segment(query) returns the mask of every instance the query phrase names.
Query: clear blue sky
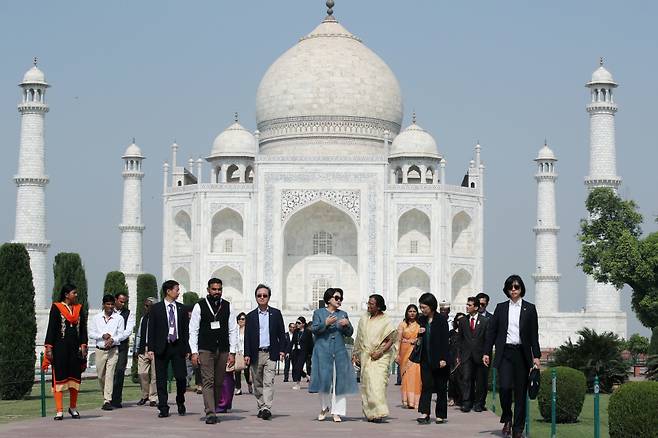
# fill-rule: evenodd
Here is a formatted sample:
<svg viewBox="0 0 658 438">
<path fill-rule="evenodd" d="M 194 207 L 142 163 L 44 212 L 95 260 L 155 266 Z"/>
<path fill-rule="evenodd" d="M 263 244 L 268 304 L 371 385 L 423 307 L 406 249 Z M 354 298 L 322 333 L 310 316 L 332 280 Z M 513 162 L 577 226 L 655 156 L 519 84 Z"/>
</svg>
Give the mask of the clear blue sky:
<svg viewBox="0 0 658 438">
<path fill-rule="evenodd" d="M 562 310 L 577 310 L 584 305 L 584 277 L 578 268 L 578 220 L 585 215 L 583 178 L 588 173 L 588 91 L 584 88 L 601 55 L 620 86 L 615 97 L 620 107 L 617 117 L 618 174 L 624 178 L 620 194 L 637 200 L 646 219 L 645 232 L 655 231 L 657 166 L 656 121 L 658 54 L 657 2 L 647 1 L 624 3 L 610 1 L 578 2 L 475 1 L 471 2 L 336 0 L 337 19 L 389 63 L 401 83 L 405 106 L 405 126 L 415 108 L 419 124 L 433 134 L 448 162 L 448 182 L 458 184 L 468 164 L 475 141 L 480 140 L 486 165 L 485 288 L 497 302 L 504 277 L 515 271 L 530 283 L 534 265 L 535 180 L 533 160 L 546 137 L 559 158 L 558 209 Z M 175 138 L 182 147 L 182 158 L 207 156 L 215 136 L 231 123 L 233 111 L 238 111 L 246 128 L 255 129 L 255 92 L 262 74 L 275 59 L 322 20 L 325 9 L 323 0 L 254 1 L 120 1 L 106 2 L 37 0 L 28 2 L 0 2 L 0 139 L 2 146 L 0 197 L 6 213 L 0 216 L 0 240 L 12 240 L 16 189 L 11 177 L 16 173 L 19 141 L 18 83 L 36 55 L 51 85 L 46 130 L 47 168 L 51 181 L 47 189 L 49 256 L 61 251 L 79 252 L 85 262 L 92 300 L 99 300 L 105 273 L 118 267 L 122 186 L 120 157 L 133 136 L 146 155 L 143 210 L 146 227 L 144 245 L 145 269 L 159 276 L 161 265 L 161 209 L 162 165 Z M 630 292 L 623 291 L 623 305 L 629 313 L 629 333 L 643 330 L 630 309 Z"/>
</svg>

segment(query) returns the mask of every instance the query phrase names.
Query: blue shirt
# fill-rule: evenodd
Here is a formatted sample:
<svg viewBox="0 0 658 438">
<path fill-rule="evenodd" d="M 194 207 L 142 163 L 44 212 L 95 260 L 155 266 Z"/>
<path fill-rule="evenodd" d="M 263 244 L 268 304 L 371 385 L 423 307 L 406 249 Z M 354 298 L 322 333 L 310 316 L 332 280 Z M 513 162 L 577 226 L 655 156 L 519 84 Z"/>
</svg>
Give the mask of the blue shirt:
<svg viewBox="0 0 658 438">
<path fill-rule="evenodd" d="M 259 348 L 266 348 L 270 346 L 269 321 L 269 306 L 264 312 L 258 307 L 259 329 Z"/>
</svg>

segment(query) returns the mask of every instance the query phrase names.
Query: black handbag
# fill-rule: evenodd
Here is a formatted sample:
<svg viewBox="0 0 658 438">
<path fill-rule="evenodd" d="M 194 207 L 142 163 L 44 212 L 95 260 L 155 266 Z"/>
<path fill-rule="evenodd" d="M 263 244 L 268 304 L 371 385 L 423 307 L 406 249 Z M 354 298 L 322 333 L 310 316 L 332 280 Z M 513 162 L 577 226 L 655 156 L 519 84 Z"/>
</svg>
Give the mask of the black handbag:
<svg viewBox="0 0 658 438">
<path fill-rule="evenodd" d="M 528 382 L 528 395 L 529 399 L 534 400 L 537 398 L 539 392 L 540 386 L 540 370 L 533 367 L 529 373 Z"/>
<path fill-rule="evenodd" d="M 409 360 L 412 362 L 416 363 L 420 363 L 422 358 L 423 350 L 422 343 L 423 345 L 422 338 L 419 338 L 418 341 L 421 341 L 415 344 L 413 349 L 411 353 L 410 352 Z"/>
</svg>

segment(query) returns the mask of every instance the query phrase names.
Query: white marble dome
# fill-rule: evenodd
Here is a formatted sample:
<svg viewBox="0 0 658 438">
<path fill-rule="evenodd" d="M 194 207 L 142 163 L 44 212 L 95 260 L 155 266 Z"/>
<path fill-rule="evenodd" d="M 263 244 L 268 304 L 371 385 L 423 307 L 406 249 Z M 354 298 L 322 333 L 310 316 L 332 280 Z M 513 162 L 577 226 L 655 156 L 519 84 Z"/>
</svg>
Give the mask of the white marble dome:
<svg viewBox="0 0 658 438">
<path fill-rule="evenodd" d="M 127 148 L 122 158 L 143 158 L 142 152 L 140 148 L 133 142 Z"/>
<path fill-rule="evenodd" d="M 593 72 L 592 77 L 590 83 L 608 83 L 613 84 L 615 83 L 612 74 L 602 65 Z"/>
<path fill-rule="evenodd" d="M 547 144 L 543 144 L 545 145 L 539 150 L 538 156 L 536 160 L 556 160 L 556 157 L 553 151 L 549 148 Z"/>
<path fill-rule="evenodd" d="M 394 74 L 384 61 L 330 15 L 310 33 L 282 55 L 269 68 L 258 86 L 256 109 L 258 129 L 261 133 L 261 146 L 271 138 L 334 137 L 383 139 L 385 130 L 397 135 L 402 119 L 402 98 L 399 84 Z"/>
<path fill-rule="evenodd" d="M 403 156 L 412 157 L 425 157 L 440 158 L 436 141 L 432 136 L 414 121 L 412 124 L 396 136 L 392 143 L 389 154 L 390 158 L 403 157 Z"/>
<path fill-rule="evenodd" d="M 44 84 L 46 83 L 45 74 L 35 65 L 27 71 L 24 75 L 22 83 L 35 83 Z"/>
<path fill-rule="evenodd" d="M 259 148 L 255 136 L 237 122 L 235 122 L 215 138 L 212 149 L 211 154 L 209 158 L 217 157 L 230 156 L 234 157 L 239 156 L 255 157 Z"/>
</svg>

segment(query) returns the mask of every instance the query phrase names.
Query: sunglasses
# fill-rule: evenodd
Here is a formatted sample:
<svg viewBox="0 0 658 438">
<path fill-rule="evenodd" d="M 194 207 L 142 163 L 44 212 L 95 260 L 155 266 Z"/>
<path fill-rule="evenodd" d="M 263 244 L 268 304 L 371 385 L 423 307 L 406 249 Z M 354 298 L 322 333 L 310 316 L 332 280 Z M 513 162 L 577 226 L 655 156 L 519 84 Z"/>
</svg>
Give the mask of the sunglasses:
<svg viewBox="0 0 658 438">
<path fill-rule="evenodd" d="M 239 320 L 245 320 L 245 318 L 244 317 L 240 317 L 240 318 L 237 319 Z"/>
<path fill-rule="evenodd" d="M 257 298 L 267 298 L 270 296 L 266 294 L 259 294 L 258 293 Z"/>
<path fill-rule="evenodd" d="M 343 298 L 341 296 L 337 295 L 333 296 L 332 298 L 337 301 L 341 301 L 342 303 Z"/>
<path fill-rule="evenodd" d="M 519 290 L 521 289 L 520 285 L 516 284 L 512 284 L 510 287 L 510 290 Z"/>
</svg>

